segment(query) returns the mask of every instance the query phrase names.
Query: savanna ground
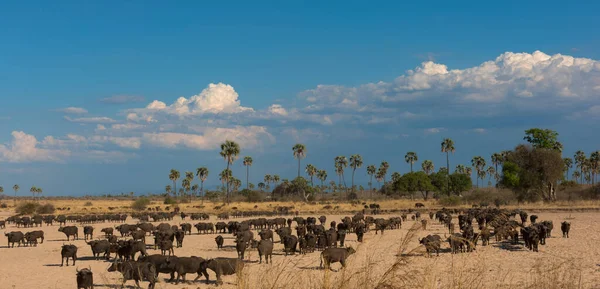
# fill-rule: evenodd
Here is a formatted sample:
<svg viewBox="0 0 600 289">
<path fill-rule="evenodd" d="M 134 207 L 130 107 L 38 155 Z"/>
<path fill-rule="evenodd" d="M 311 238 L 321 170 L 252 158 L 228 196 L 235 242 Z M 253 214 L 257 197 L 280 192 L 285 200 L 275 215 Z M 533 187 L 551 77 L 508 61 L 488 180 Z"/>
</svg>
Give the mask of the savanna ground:
<svg viewBox="0 0 600 289">
<path fill-rule="evenodd" d="M 556 226 L 551 236 L 537 254 L 521 247 L 492 241 L 490 246 L 478 246 L 476 252 L 451 255 L 446 242 L 439 257 L 426 258 L 425 249 L 418 244 L 418 239 L 430 234 L 445 234 L 448 230 L 424 214 L 429 223 L 426 231 L 421 228 L 420 223 L 409 220 L 403 223 L 401 230 L 388 230 L 382 235 L 371 230 L 365 235 L 363 243 L 357 243 L 355 234 L 348 234 L 345 245 L 357 248 L 357 253 L 351 256 L 347 267 L 343 270 L 338 262 L 331 272 L 319 269 L 319 252 L 284 257 L 282 244 L 275 243 L 274 264 L 258 264 L 258 254 L 254 249 L 246 252 L 246 269 L 237 276 L 225 276 L 223 288 L 600 288 L 600 224 L 597 220 L 600 214 L 591 209 L 600 208 L 600 203 L 593 201 L 560 202 L 547 205 L 533 204 L 520 207 L 535 213 L 543 220 L 552 220 Z M 76 288 L 75 267 L 60 267 L 60 248 L 66 237 L 54 226 L 42 228 L 46 235 L 45 242 L 37 247 L 6 248 L 4 240 L 0 249 L 0 272 L 2 288 Z M 238 210 L 268 210 L 278 206 L 293 206 L 303 217 L 327 215 L 327 224 L 333 220 L 337 221 L 355 211 L 362 209 L 362 204 L 332 203 L 332 209 L 325 209 L 323 204 L 287 203 L 234 203 L 225 208 L 214 210 L 219 204 L 204 202 L 204 209 L 192 208 L 201 204 L 199 200 L 188 204 L 178 204 L 184 212 L 202 211 L 213 214 L 236 206 Z M 217 234 L 199 235 L 194 233 L 185 237 L 183 248 L 175 248 L 175 254 L 179 256 L 222 257 L 237 257 L 232 236 L 225 234 L 225 249 L 217 251 L 214 239 Z M 79 247 L 77 268 L 91 267 L 97 288 L 120 288 L 121 274 L 105 272 L 109 262 L 92 260 L 90 247 L 81 239 L 71 242 Z M 128 210 L 131 200 L 92 200 L 92 205 L 85 205 L 86 200 L 51 200 L 56 207 L 71 207 L 66 214 L 82 212 L 95 213 L 106 212 L 108 207 L 124 207 L 120 211 Z M 168 275 L 160 274 L 161 281 L 156 288 L 205 288 L 214 287 L 215 274 L 209 270 L 212 283 L 206 284 L 203 277 L 197 282 L 176 285 L 166 282 Z M 378 201 L 383 210 L 407 209 L 414 206 L 414 201 L 404 200 Z M 559 223 L 565 220 L 572 222 L 571 239 L 561 238 Z M 113 223 L 95 224 L 94 237 L 100 238 L 100 228 L 116 225 Z M 0 212 L 0 220 L 9 217 L 13 208 L 9 207 Z M 18 229 L 9 224 L 5 231 L 31 231 L 37 228 Z M 425 211 L 440 207 L 432 202 L 426 202 Z M 399 216 L 400 212 L 376 216 L 383 217 Z M 167 207 L 156 200 L 151 206 Z M 160 250 L 149 249 L 148 254 L 159 254 Z M 171 224 L 178 224 L 182 221 L 177 216 Z M 192 281 L 196 274 L 188 274 L 187 279 Z M 128 218 L 127 223 L 137 223 L 136 219 Z M 212 215 L 210 221 L 217 222 L 216 217 Z M 134 281 L 128 281 L 127 285 L 132 286 Z M 142 288 L 149 284 L 143 281 Z M 149 236 L 147 242 L 152 242 Z"/>
</svg>

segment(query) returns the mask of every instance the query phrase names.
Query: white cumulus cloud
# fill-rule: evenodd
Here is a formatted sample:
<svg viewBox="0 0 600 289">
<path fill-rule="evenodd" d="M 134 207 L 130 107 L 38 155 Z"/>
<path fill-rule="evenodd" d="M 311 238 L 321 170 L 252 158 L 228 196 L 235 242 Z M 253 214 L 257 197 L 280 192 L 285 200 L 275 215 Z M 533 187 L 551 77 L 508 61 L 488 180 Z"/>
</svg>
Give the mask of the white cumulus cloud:
<svg viewBox="0 0 600 289">
<path fill-rule="evenodd" d="M 208 127 L 197 130 L 202 134 L 181 133 L 171 132 L 149 133 L 143 133 L 143 139 L 144 143 L 148 143 L 155 146 L 171 148 L 183 147 L 200 150 L 211 150 L 217 148 L 224 140 L 232 140 L 238 142 L 243 148 L 253 148 L 259 146 L 264 139 L 272 140 L 272 136 L 265 127 L 257 126 L 243 127 L 240 126 L 232 128 L 214 128 Z"/>
<path fill-rule="evenodd" d="M 0 160 L 8 162 L 18 163 L 27 162 L 59 162 L 71 154 L 68 150 L 58 149 L 50 149 L 42 147 L 40 142 L 38 142 L 35 136 L 27 134 L 22 131 L 14 131 L 11 133 L 13 140 L 7 144 L 0 144 Z"/>
<path fill-rule="evenodd" d="M 68 114 L 85 114 L 89 112 L 85 109 L 80 107 L 67 107 L 65 108 L 59 109 L 58 111 Z"/>
</svg>

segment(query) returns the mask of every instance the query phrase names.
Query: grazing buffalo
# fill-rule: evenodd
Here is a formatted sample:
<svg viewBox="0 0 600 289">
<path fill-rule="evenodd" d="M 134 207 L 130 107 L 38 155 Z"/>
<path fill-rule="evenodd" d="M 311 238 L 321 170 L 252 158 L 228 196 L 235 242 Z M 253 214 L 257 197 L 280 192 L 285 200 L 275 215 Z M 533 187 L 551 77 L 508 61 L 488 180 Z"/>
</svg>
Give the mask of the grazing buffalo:
<svg viewBox="0 0 600 289">
<path fill-rule="evenodd" d="M 26 239 L 28 234 L 30 237 L 31 238 L 35 238 L 37 242 L 37 239 L 41 239 L 40 242 L 41 243 L 43 244 L 44 240 L 44 231 L 39 230 L 37 231 L 32 231 L 25 234 L 26 237 Z"/>
<path fill-rule="evenodd" d="M 77 289 L 92 289 L 94 288 L 93 281 L 93 274 L 91 270 L 92 269 L 85 268 L 81 270 L 76 270 Z"/>
<path fill-rule="evenodd" d="M 116 261 L 106 270 L 109 272 L 113 272 L 117 271 L 122 273 L 123 279 L 121 287 L 123 288 L 126 281 L 129 280 L 134 280 L 136 284 L 137 288 L 140 288 L 139 283 L 141 281 L 146 280 L 150 283 L 148 289 L 154 289 L 157 281 L 157 271 L 155 266 L 153 263 L 147 262 L 123 261 L 125 262 Z"/>
<path fill-rule="evenodd" d="M 237 258 L 214 258 L 205 261 L 201 264 L 201 268 L 202 272 L 207 272 L 207 269 L 210 269 L 216 273 L 217 284 L 220 285 L 223 283 L 221 277 L 223 275 L 232 275 L 242 271 L 244 267 L 244 262 Z M 209 277 L 208 272 L 205 276 L 208 283 Z"/>
<path fill-rule="evenodd" d="M 101 232 L 105 234 L 106 237 L 114 235 L 113 234 L 113 230 L 114 232 L 113 228 L 112 228 L 108 227 L 110 228 L 105 228 L 101 229 Z"/>
<path fill-rule="evenodd" d="M 321 262 L 320 266 L 322 269 L 324 264 L 326 269 L 330 269 L 330 265 L 333 263 L 340 262 L 343 267 L 347 266 L 346 265 L 346 261 L 350 255 L 356 252 L 352 247 L 346 248 L 329 248 L 324 250 L 321 254 Z"/>
<path fill-rule="evenodd" d="M 68 237 L 73 236 L 73 240 L 78 239 L 78 228 L 75 226 L 66 226 L 64 227 L 59 227 L 58 231 L 63 233 L 66 235 L 67 239 L 68 242 L 70 238 Z"/>
<path fill-rule="evenodd" d="M 200 278 L 202 274 L 207 277 L 208 273 L 201 269 L 201 264 L 206 261 L 202 258 L 194 256 L 188 257 L 182 257 L 168 256 L 158 269 L 161 272 L 166 271 L 170 271 L 171 274 L 176 273 L 177 275 L 175 282 L 176 286 L 181 279 L 186 283 L 186 274 L 191 273 L 196 273 L 197 277 L 193 280 L 196 281 Z"/>
<path fill-rule="evenodd" d="M 268 265 L 270 259 L 272 264 L 272 260 L 273 242 L 269 240 L 262 240 L 258 243 L 259 263 L 262 263 L 262 258 L 264 254 L 265 257 L 265 261 Z"/>
<path fill-rule="evenodd" d="M 422 208 L 426 206 L 422 203 L 415 203 L 415 208 Z"/>
<path fill-rule="evenodd" d="M 8 248 L 9 246 L 10 248 L 12 243 L 12 248 L 14 248 L 14 244 L 17 243 L 19 248 L 20 247 L 22 242 L 23 244 L 25 240 L 24 238 L 24 234 L 23 233 L 19 231 L 17 231 L 13 232 L 5 233 L 6 238 L 7 236 L 8 242 Z"/>
<path fill-rule="evenodd" d="M 100 257 L 100 254 L 104 253 L 104 258 L 108 260 L 110 257 L 110 247 L 111 247 L 110 243 L 106 240 L 93 240 L 95 241 L 86 242 L 91 248 L 93 255 L 93 256 L 97 261 Z"/>
<path fill-rule="evenodd" d="M 72 260 L 72 265 L 76 265 L 75 264 L 77 257 L 77 248 L 75 245 L 69 244 L 71 245 L 63 245 L 61 249 L 61 266 L 60 264 L 61 268 L 64 264 L 65 259 L 66 259 L 67 267 L 68 265 L 68 259 L 71 258 Z"/>
<path fill-rule="evenodd" d="M 83 228 L 84 236 L 84 240 L 93 239 L 93 232 L 94 228 L 91 226 L 86 226 Z"/>
<path fill-rule="evenodd" d="M 563 236 L 563 238 L 569 238 L 569 233 L 571 224 L 569 222 L 565 221 L 561 223 L 561 229 Z"/>
<path fill-rule="evenodd" d="M 419 239 L 419 243 L 425 246 L 427 253 L 428 257 L 430 257 L 431 252 L 435 251 L 437 256 L 439 256 L 439 252 L 441 244 L 441 237 L 438 235 L 429 235 L 422 239 Z"/>
<path fill-rule="evenodd" d="M 218 249 L 219 250 L 223 248 L 224 238 L 220 235 L 218 235 L 215 239 Z"/>
</svg>

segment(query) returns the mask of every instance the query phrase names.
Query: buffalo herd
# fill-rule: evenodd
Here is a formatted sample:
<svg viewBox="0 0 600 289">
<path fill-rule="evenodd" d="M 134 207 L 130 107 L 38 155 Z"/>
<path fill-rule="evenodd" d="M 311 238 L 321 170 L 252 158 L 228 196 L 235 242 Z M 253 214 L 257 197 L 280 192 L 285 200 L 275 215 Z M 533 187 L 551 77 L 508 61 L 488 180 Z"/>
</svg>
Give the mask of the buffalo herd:
<svg viewBox="0 0 600 289">
<path fill-rule="evenodd" d="M 137 224 L 126 224 L 127 215 L 121 214 L 74 216 L 15 216 L 0 222 L 1 227 L 11 224 L 19 228 L 41 227 L 43 223 L 49 226 L 58 223 L 58 231 L 64 234 L 66 243 L 79 240 L 79 228 L 75 223 L 83 225 L 84 240 L 89 247 L 94 260 L 104 259 L 111 262 L 108 272 L 120 272 L 123 276 L 123 282 L 133 279 L 138 287 L 141 280 L 149 282 L 148 288 L 154 288 L 160 273 L 170 275 L 169 282 L 186 282 L 186 274 L 196 274 L 195 282 L 203 275 L 209 281 L 208 268 L 216 274 L 217 284 L 222 284 L 221 276 L 235 274 L 243 269 L 247 257 L 246 250 L 257 250 L 260 262 L 271 263 L 275 244 L 280 244 L 284 256 L 320 251 L 321 268 L 330 269 L 332 263 L 340 263 L 344 268 L 349 257 L 356 252 L 354 248 L 344 246 L 347 234 L 356 234 L 356 241 L 363 242 L 364 233 L 374 229 L 376 234 L 384 235 L 385 231 L 398 229 L 410 218 L 426 232 L 429 222 L 420 215 L 425 213 L 431 223 L 437 222 L 445 227 L 449 235 L 430 234 L 418 240 L 425 249 L 428 256 L 441 254 L 443 244 L 447 242 L 448 252 L 454 254 L 474 251 L 480 239 L 482 247 L 489 245 L 491 236 L 499 243 L 523 244 L 524 248 L 537 252 L 540 245 L 545 245 L 554 228 L 552 221 L 538 221 L 538 215 L 528 215 L 525 211 L 488 208 L 425 210 L 423 204 L 417 203 L 417 211 L 413 210 L 383 219 L 377 215 L 366 216 L 364 211 L 327 223 L 327 216 L 301 218 L 297 212 L 283 211 L 264 213 L 267 217 L 262 217 L 256 212 L 245 214 L 237 212 L 232 217 L 253 217 L 243 221 L 229 221 L 230 214 L 218 214 L 216 223 L 209 222 L 210 216 L 203 213 L 187 214 L 181 213 L 170 213 L 134 214 L 130 216 L 139 220 Z M 219 258 L 205 259 L 195 256 L 176 256 L 175 250 L 183 246 L 186 235 L 191 235 L 194 227 L 197 234 L 218 234 L 215 239 L 217 250 L 224 249 L 224 235 L 234 236 L 233 246 L 237 252 L 238 258 Z M 44 241 L 44 230 L 23 233 L 19 231 L 5 232 L 9 248 L 24 246 L 36 246 Z M 61 265 L 76 264 L 78 247 L 72 244 L 63 244 L 61 251 Z M 78 288 L 93 288 L 93 274 L 90 269 L 76 270 Z M 101 234 L 94 239 L 94 227 L 89 224 L 119 222 L 117 226 L 106 226 L 100 230 Z M 564 221 L 560 227 L 564 238 L 569 238 L 571 223 Z M 176 215 L 182 220 L 178 226 L 169 224 Z M 148 255 L 147 248 L 160 250 L 161 254 Z M 202 221 L 195 224 L 185 222 L 186 218 Z M 150 222 L 162 222 L 156 225 Z"/>
</svg>

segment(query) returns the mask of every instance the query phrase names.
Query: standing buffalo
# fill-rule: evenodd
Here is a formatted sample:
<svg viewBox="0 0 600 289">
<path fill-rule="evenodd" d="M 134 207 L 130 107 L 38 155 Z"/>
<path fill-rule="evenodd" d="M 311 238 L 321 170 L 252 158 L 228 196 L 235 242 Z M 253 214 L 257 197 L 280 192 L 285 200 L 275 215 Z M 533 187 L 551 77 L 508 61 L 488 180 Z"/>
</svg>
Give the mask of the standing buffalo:
<svg viewBox="0 0 600 289">
<path fill-rule="evenodd" d="M 24 235 L 22 232 L 18 231 L 14 232 L 4 233 L 8 240 L 8 247 L 11 247 L 11 242 L 12 244 L 12 248 L 14 248 L 14 244 L 17 243 L 19 248 L 21 245 L 21 243 L 24 243 Z"/>
<path fill-rule="evenodd" d="M 61 268 L 64 264 L 64 260 L 66 259 L 67 267 L 68 265 L 68 259 L 70 258 L 72 259 L 72 263 L 74 266 L 77 258 L 77 247 L 74 245 L 63 245 L 61 249 Z"/>
<path fill-rule="evenodd" d="M 220 235 L 218 235 L 215 239 L 218 249 L 219 250 L 223 248 L 224 238 Z"/>
<path fill-rule="evenodd" d="M 75 226 L 66 226 L 64 227 L 59 227 L 58 231 L 63 233 L 66 235 L 67 239 L 67 241 L 69 241 L 69 237 L 72 236 L 73 236 L 73 240 L 78 239 L 78 228 Z"/>
<path fill-rule="evenodd" d="M 162 272 L 167 271 L 171 271 L 171 274 L 176 273 L 177 275 L 175 280 L 175 284 L 178 285 L 180 279 L 186 282 L 185 276 L 189 273 L 196 273 L 197 277 L 193 280 L 196 281 L 201 277 L 201 273 L 207 277 L 208 273 L 201 269 L 201 264 L 206 261 L 202 258 L 194 256 L 188 257 L 180 257 L 170 256 L 166 257 L 165 261 L 159 265 L 158 271 Z"/>
<path fill-rule="evenodd" d="M 105 228 L 101 229 L 101 232 L 105 234 L 106 237 L 114 235 L 113 234 L 113 230 L 114 232 L 113 228 L 112 228 L 108 227 L 110 228 Z"/>
<path fill-rule="evenodd" d="M 425 246 L 427 253 L 428 257 L 430 256 L 431 252 L 435 251 L 437 256 L 439 256 L 439 252 L 441 243 L 441 237 L 438 235 L 429 235 L 424 238 L 419 240 L 419 243 Z"/>
<path fill-rule="evenodd" d="M 289 236 L 285 236 L 283 240 L 284 246 L 285 255 L 287 256 L 289 251 L 291 254 L 295 254 L 298 241 L 297 237 L 293 235 L 287 235 Z"/>
<path fill-rule="evenodd" d="M 216 273 L 217 284 L 219 285 L 223 283 L 221 277 L 223 275 L 232 275 L 242 271 L 244 267 L 244 262 L 237 258 L 213 258 L 215 259 L 210 259 L 203 262 L 200 269 L 204 272 L 207 272 L 207 269 L 210 269 Z M 208 283 L 209 278 L 208 274 L 205 274 Z"/>
<path fill-rule="evenodd" d="M 569 238 L 569 233 L 571 224 L 569 222 L 565 221 L 561 223 L 561 229 L 563 236 L 563 238 Z"/>
<path fill-rule="evenodd" d="M 116 261 L 107 269 L 109 273 L 117 271 L 122 273 L 123 277 L 123 282 L 121 287 L 124 287 L 124 283 L 128 280 L 134 280 L 136 284 L 137 288 L 140 288 L 139 281 L 146 280 L 150 282 L 148 289 L 154 289 L 157 281 L 157 271 L 155 265 L 149 262 L 142 262 L 126 261 L 122 262 Z"/>
<path fill-rule="evenodd" d="M 259 263 L 262 263 L 262 257 L 264 254 L 265 258 L 265 262 L 268 264 L 270 259 L 272 264 L 272 260 L 273 242 L 269 240 L 261 240 L 258 245 L 259 261 Z"/>
<path fill-rule="evenodd" d="M 81 270 L 76 270 L 77 289 L 92 289 L 94 288 L 93 283 L 93 274 L 91 270 L 87 268 L 85 268 Z"/>
<path fill-rule="evenodd" d="M 321 262 L 320 267 L 323 268 L 323 264 L 325 264 L 325 269 L 330 269 L 330 265 L 333 263 L 340 262 L 344 268 L 346 265 L 346 261 L 349 256 L 356 252 L 351 246 L 347 248 L 328 248 L 324 250 L 321 254 Z"/>
<path fill-rule="evenodd" d="M 93 232 L 94 228 L 91 226 L 86 226 L 83 228 L 84 236 L 84 240 L 93 239 Z"/>
<path fill-rule="evenodd" d="M 93 255 L 93 256 L 97 261 L 99 257 L 100 259 L 100 254 L 104 253 L 104 258 L 108 260 L 110 257 L 110 243 L 106 240 L 93 240 L 95 241 L 86 242 L 91 248 Z"/>
<path fill-rule="evenodd" d="M 239 258 L 243 260 L 244 258 L 245 251 L 247 247 L 248 243 L 245 240 L 241 239 L 237 239 L 235 240 L 236 246 L 236 250 Z"/>
</svg>

